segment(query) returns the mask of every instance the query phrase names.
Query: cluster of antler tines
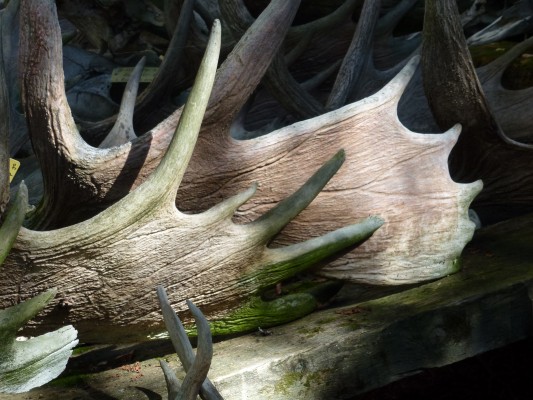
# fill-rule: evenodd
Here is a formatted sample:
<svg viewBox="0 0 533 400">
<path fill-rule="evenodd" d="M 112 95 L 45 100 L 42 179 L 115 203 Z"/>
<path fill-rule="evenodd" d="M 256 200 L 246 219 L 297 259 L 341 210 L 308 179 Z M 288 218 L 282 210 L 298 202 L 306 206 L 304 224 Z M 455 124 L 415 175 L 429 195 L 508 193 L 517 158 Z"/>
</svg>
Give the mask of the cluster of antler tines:
<svg viewBox="0 0 533 400">
<path fill-rule="evenodd" d="M 170 305 L 166 292 L 162 286 L 157 286 L 157 293 L 166 328 L 181 363 L 186 371 L 186 376 L 181 384 L 176 375 L 165 361 L 161 360 L 160 364 L 164 373 L 167 385 L 169 399 L 176 400 L 195 400 L 199 393 L 204 400 L 221 400 L 222 396 L 207 377 L 213 354 L 212 337 L 208 322 L 200 310 L 191 302 L 187 300 L 187 305 L 195 320 L 197 331 L 197 351 L 195 355 L 188 337 L 181 321 Z"/>
<path fill-rule="evenodd" d="M 183 57 L 187 33 L 195 43 L 205 41 L 192 16 L 196 2 L 185 0 L 166 57 L 154 81 L 136 100 L 137 86 L 144 61 L 139 62 L 127 86 L 118 117 L 77 127 L 66 101 L 61 63 L 61 39 L 53 0 L 21 1 L 21 39 L 22 91 L 30 136 L 44 176 L 44 197 L 28 221 L 33 230 L 23 229 L 5 268 L 10 268 L 10 277 L 0 282 L 3 303 L 27 296 L 49 282 L 60 287 L 60 295 L 73 299 L 69 310 L 51 309 L 46 318 L 57 321 L 67 317 L 78 324 L 80 335 L 87 335 L 96 321 L 107 329 L 107 340 L 122 339 L 125 326 L 133 336 L 154 334 L 162 327 L 149 291 L 159 283 L 168 288 L 172 302 L 179 310 L 185 298 L 193 300 L 213 322 L 214 334 L 254 329 L 267 315 L 277 315 L 268 323 L 278 323 L 307 313 L 317 305 L 311 294 L 291 294 L 298 310 L 282 317 L 283 297 L 267 304 L 257 296 L 265 289 L 318 263 L 330 262 L 315 272 L 325 277 L 370 284 L 407 284 L 438 278 L 457 271 L 460 253 L 475 231 L 467 215 L 469 205 L 482 188 L 478 178 L 485 178 L 486 188 L 477 204 L 481 207 L 522 205 L 529 197 L 529 172 L 520 172 L 525 189 L 510 181 L 513 173 L 491 170 L 480 152 L 505 148 L 498 156 L 524 163 L 528 146 L 520 146 L 520 157 L 514 157 L 516 143 L 500 134 L 487 134 L 497 126 L 484 103 L 475 124 L 458 117 L 467 113 L 449 111 L 462 88 L 445 99 L 433 90 L 443 78 L 432 65 L 437 54 L 447 54 L 446 39 L 434 44 L 430 39 L 443 36 L 455 41 L 460 29 L 445 29 L 458 21 L 458 12 L 446 13 L 452 1 L 428 2 L 422 56 L 425 88 L 437 121 L 448 132 L 419 134 L 409 129 L 415 122 L 427 132 L 434 132 L 435 121 L 420 105 L 422 86 L 416 53 L 421 36 L 393 37 L 394 27 L 415 1 L 402 0 L 380 18 L 381 1 L 365 1 L 356 28 L 351 16 L 360 1 L 348 0 L 330 16 L 291 28 L 300 1 L 273 0 L 255 20 L 239 0 L 221 1 L 218 15 L 196 9 L 206 21 L 216 21 L 198 77 L 186 104 L 160 120 L 150 118 L 160 110 L 168 110 L 171 82 Z M 235 43 L 217 70 L 221 34 L 218 17 Z M 256 132 L 247 131 L 243 110 L 257 111 Z M 451 160 L 452 171 L 466 183 L 458 184 L 449 176 L 448 157 L 459 138 Z M 284 106 L 275 105 L 258 87 L 260 83 Z M 338 70 L 332 88 L 324 95 L 324 82 Z M 295 123 L 261 136 L 287 118 Z M 454 65 L 468 59 L 464 47 Z M 264 109 L 283 110 L 280 115 L 265 115 Z M 476 81 L 472 68 L 467 78 L 456 82 Z M 316 77 L 307 76 L 302 65 L 311 68 Z M 102 139 L 99 149 L 86 143 Z M 470 105 L 482 97 L 478 88 Z M 456 122 L 462 122 L 466 130 L 462 135 Z M 333 66 L 319 61 L 333 59 Z M 270 307 L 271 313 L 257 312 Z M 343 256 L 331 259 L 340 250 Z M 216 275 L 224 274 L 224 283 Z"/>
</svg>

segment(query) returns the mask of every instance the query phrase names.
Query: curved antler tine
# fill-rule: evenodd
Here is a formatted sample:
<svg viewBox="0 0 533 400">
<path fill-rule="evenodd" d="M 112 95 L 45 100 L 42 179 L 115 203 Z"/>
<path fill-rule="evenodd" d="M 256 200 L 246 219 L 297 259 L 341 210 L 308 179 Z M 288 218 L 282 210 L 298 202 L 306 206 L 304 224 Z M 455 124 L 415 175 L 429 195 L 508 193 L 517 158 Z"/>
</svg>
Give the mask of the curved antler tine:
<svg viewBox="0 0 533 400">
<path fill-rule="evenodd" d="M 358 83 L 359 78 L 363 70 L 372 54 L 371 50 L 373 37 L 381 5 L 381 0 L 372 1 L 366 0 L 363 7 L 352 41 L 342 64 L 327 102 L 326 109 L 333 110 L 341 107 L 347 103 L 351 94 Z"/>
<path fill-rule="evenodd" d="M 165 289 L 159 284 L 157 288 L 157 293 L 165 324 L 174 348 L 182 365 L 187 373 L 194 361 L 195 356 L 188 337 L 182 323 L 170 305 Z M 203 399 L 208 400 L 220 400 L 222 399 L 214 385 L 206 378 L 203 383 L 200 391 Z M 170 378 L 173 390 L 177 390 L 181 386 L 179 380 Z M 169 372 L 173 375 L 171 369 L 168 368 Z"/>
<path fill-rule="evenodd" d="M 230 30 L 239 36 L 247 29 L 237 45 L 228 56 L 219 69 L 206 117 L 206 124 L 215 121 L 226 120 L 231 122 L 257 86 L 264 75 L 274 55 L 278 50 L 293 19 L 300 4 L 300 0 L 273 0 L 254 22 L 240 0 L 225 1 L 220 4 L 223 17 Z"/>
<path fill-rule="evenodd" d="M 285 65 L 289 66 L 292 64 L 302 55 L 309 45 L 313 37 L 314 32 L 310 31 L 304 34 L 301 40 L 299 40 L 297 44 L 284 56 Z"/>
<path fill-rule="evenodd" d="M 63 157 L 76 157 L 88 147 L 80 136 L 70 110 L 65 93 L 62 59 L 62 43 L 55 2 L 50 0 L 22 0 L 20 10 L 21 25 L 20 34 L 20 53 L 22 96 L 25 113 L 33 117 L 27 118 L 29 131 L 35 152 L 41 163 L 46 162 L 50 169 L 62 170 L 64 163 Z M 44 181 L 45 186 L 54 184 L 45 176 Z"/>
<path fill-rule="evenodd" d="M 205 380 L 210 367 L 213 354 L 212 339 L 209 323 L 201 312 L 191 301 L 187 300 L 186 302 L 195 320 L 198 334 L 198 342 L 196 355 L 193 362 L 184 379 L 181 388 L 181 395 L 180 399 L 189 399 L 194 400 L 199 392 L 202 384 Z"/>
<path fill-rule="evenodd" d="M 271 264 L 263 270 L 257 273 L 265 283 L 272 285 L 287 279 L 303 271 L 311 265 L 315 265 L 321 261 L 328 258 L 341 251 L 361 243 L 373 235 L 372 234 L 384 224 L 384 220 L 376 216 L 371 216 L 358 223 L 344 227 L 315 238 L 299 243 L 284 247 L 266 250 Z"/>
<path fill-rule="evenodd" d="M 391 35 L 398 24 L 401 20 L 412 7 L 416 4 L 417 0 L 402 0 L 394 6 L 395 7 L 378 20 L 375 30 L 376 35 Z"/>
<path fill-rule="evenodd" d="M 3 342 L 9 340 L 13 340 L 20 329 L 23 326 L 36 315 L 54 298 L 57 293 L 57 289 L 53 288 L 30 299 L 16 305 L 5 310 L 0 310 L 0 321 L 2 337 L 0 339 Z"/>
<path fill-rule="evenodd" d="M 460 22 L 457 6 L 447 0 L 437 2 L 433 0 L 427 2 L 425 11 L 422 50 L 422 73 L 424 84 L 424 90 L 436 120 L 442 129 L 447 129 L 455 123 L 460 122 L 466 130 L 473 129 L 479 132 L 481 136 L 489 137 L 498 129 L 496 122 L 491 114 L 473 65 Z M 438 60 L 444 62 L 439 69 L 444 68 L 445 74 L 435 70 L 435 64 Z M 446 85 L 447 90 L 441 90 L 444 80 L 456 82 L 456 85 Z"/>
<path fill-rule="evenodd" d="M 300 41 L 311 32 L 317 33 L 338 25 L 350 18 L 356 7 L 364 0 L 347 0 L 333 12 L 328 15 L 308 23 L 296 26 L 291 28 L 287 36 L 287 40 L 291 42 L 296 41 Z"/>
<path fill-rule="evenodd" d="M 325 110 L 322 104 L 305 90 L 293 77 L 289 71 L 282 55 L 278 53 L 274 58 L 265 76 L 264 85 L 281 104 L 285 108 L 290 112 L 302 118 L 310 118 L 324 113 Z"/>
<path fill-rule="evenodd" d="M 329 181 L 338 170 L 344 162 L 345 156 L 344 150 L 340 150 L 315 173 L 306 183 L 290 196 L 281 201 L 273 208 L 251 223 L 250 226 L 262 233 L 263 237 L 267 241 L 278 232 L 306 207 L 307 207 Z"/>
<path fill-rule="evenodd" d="M 190 29 L 191 22 L 193 18 L 194 0 L 185 0 L 181 8 L 176 27 L 162 63 L 161 64 L 154 79 L 140 95 L 135 110 L 134 121 L 136 126 L 142 125 L 142 121 L 147 120 L 148 114 L 152 112 L 160 104 L 162 99 L 167 97 L 179 72 L 182 65 L 184 51 Z"/>
<path fill-rule="evenodd" d="M 336 72 L 339 68 L 342 62 L 341 60 L 338 60 L 331 65 L 311 78 L 301 83 L 302 88 L 308 91 L 310 91 L 318 87 L 323 83 Z"/>
<path fill-rule="evenodd" d="M 526 50 L 533 45 L 533 37 L 531 37 L 515 45 L 510 49 L 499 57 L 485 66 L 478 68 L 477 71 L 481 81 L 492 78 L 493 79 L 500 79 L 508 66 L 518 57 Z"/>
<path fill-rule="evenodd" d="M 185 370 L 188 371 L 188 370 L 194 359 L 194 354 L 187 335 L 181 322 L 169 303 L 165 289 L 160 285 L 158 285 L 156 290 L 167 331 L 179 358 Z"/>
<path fill-rule="evenodd" d="M 23 180 L 18 189 L 17 194 L 11 206 L 8 211 L 5 219 L 3 223 L 0 227 L 0 265 L 4 261 L 12 246 L 15 241 L 24 220 L 24 217 L 28 209 L 28 190 Z"/>
<path fill-rule="evenodd" d="M 133 117 L 139 84 L 145 64 L 146 58 L 142 57 L 137 64 L 131 74 L 126 85 L 122 98 L 120 107 L 114 126 L 106 137 L 99 146 L 99 148 L 106 148 L 116 146 L 126 143 L 134 139 L 136 136 L 133 126 Z"/>
<path fill-rule="evenodd" d="M 174 135 L 164 156 L 153 174 L 131 195 L 138 196 L 140 202 L 146 205 L 147 201 L 143 196 L 148 196 L 152 199 L 158 198 L 169 203 L 174 204 L 176 193 L 186 169 L 194 148 L 211 93 L 216 72 L 221 43 L 221 29 L 219 20 L 215 20 L 203 60 L 199 68 L 197 77 L 185 105 Z"/>
<path fill-rule="evenodd" d="M 257 189 L 257 184 L 254 183 L 251 187 L 244 191 L 236 195 L 231 197 L 216 205 L 212 207 L 208 210 L 203 213 L 207 220 L 213 221 L 225 218 L 231 218 L 239 207 L 248 201 L 255 193 Z"/>
<path fill-rule="evenodd" d="M 181 383 L 172 369 L 164 360 L 160 360 L 160 365 L 163 371 L 167 388 L 168 399 L 177 399 L 180 394 Z"/>
<path fill-rule="evenodd" d="M 393 79 L 388 82 L 380 91 L 369 97 L 373 98 L 377 97 L 383 99 L 383 100 L 394 101 L 398 104 L 402 96 L 414 75 L 420 62 L 420 56 L 415 54 L 396 75 Z"/>
</svg>

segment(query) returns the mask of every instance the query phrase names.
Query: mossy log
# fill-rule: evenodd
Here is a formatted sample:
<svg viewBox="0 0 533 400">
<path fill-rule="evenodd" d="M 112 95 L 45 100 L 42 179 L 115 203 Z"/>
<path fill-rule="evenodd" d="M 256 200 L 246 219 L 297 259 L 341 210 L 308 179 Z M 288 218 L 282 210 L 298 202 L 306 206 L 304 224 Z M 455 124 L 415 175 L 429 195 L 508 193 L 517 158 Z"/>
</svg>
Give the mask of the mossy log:
<svg viewBox="0 0 533 400">
<path fill-rule="evenodd" d="M 214 344 L 214 355 L 209 376 L 224 398 L 283 399 L 306 399 L 315 400 L 348 398 L 429 368 L 443 366 L 533 336 L 533 317 L 531 295 L 533 288 L 533 215 L 482 229 L 464 251 L 463 271 L 452 276 L 405 291 L 361 303 L 350 301 L 350 290 L 343 293 L 341 306 L 319 311 L 292 323 L 272 329 L 264 334 L 256 333 Z M 35 392 L 45 400 L 68 394 L 74 398 L 85 398 L 88 392 L 103 393 L 118 399 L 142 398 L 147 390 L 164 396 L 167 389 L 157 361 L 150 358 L 151 351 L 136 348 L 135 354 L 148 354 L 139 360 L 138 367 L 143 375 L 127 373 L 120 369 L 112 369 L 94 374 L 85 374 L 77 378 L 78 386 L 49 387 Z M 75 361 L 77 365 L 110 361 L 104 350 L 96 350 L 82 355 Z M 175 357 L 163 356 L 174 351 L 168 346 L 167 351 L 158 353 L 177 371 L 181 366 Z M 114 349 L 112 353 L 115 360 L 133 352 L 128 346 L 121 353 Z M 75 378 L 64 377 L 63 386 Z M 132 376 L 136 379 L 135 388 L 131 387 Z M 184 371 L 178 377 L 183 379 Z"/>
</svg>

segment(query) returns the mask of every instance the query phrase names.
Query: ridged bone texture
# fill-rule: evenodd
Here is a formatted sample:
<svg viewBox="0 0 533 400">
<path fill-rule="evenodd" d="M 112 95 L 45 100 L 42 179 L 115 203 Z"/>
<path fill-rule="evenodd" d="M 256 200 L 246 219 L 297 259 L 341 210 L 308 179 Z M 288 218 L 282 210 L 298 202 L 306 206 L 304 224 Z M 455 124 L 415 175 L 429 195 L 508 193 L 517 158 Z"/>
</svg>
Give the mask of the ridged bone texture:
<svg viewBox="0 0 533 400">
<path fill-rule="evenodd" d="M 78 328 L 80 339 L 85 341 L 112 342 L 144 339 L 163 331 L 154 288 L 161 283 L 169 290 L 172 303 L 183 305 L 185 299 L 193 300 L 213 323 L 215 333 L 233 333 L 288 321 L 312 311 L 318 303 L 311 293 L 290 294 L 269 302 L 263 302 L 260 297 L 261 292 L 348 247 L 352 247 L 369 237 L 383 222 L 379 217 L 370 217 L 360 222 L 298 244 L 274 249 L 266 247 L 272 238 L 313 199 L 344 162 L 344 153 L 339 151 L 327 162 L 296 192 L 249 224 L 239 225 L 231 221 L 234 211 L 254 195 L 255 185 L 200 214 L 183 214 L 175 208 L 175 196 L 192 153 L 211 91 L 216 70 L 220 45 L 220 23 L 216 21 L 198 76 L 167 151 L 156 169 L 147 180 L 124 198 L 90 219 L 61 229 L 46 231 L 21 230 L 12 251 L 1 268 L 2 305 L 19 301 L 50 286 L 58 287 L 58 300 L 36 323 L 41 330 L 68 320 Z M 59 119 L 64 118 L 62 107 L 51 110 L 51 114 Z"/>
<path fill-rule="evenodd" d="M 416 67 L 417 58 L 412 59 L 398 75 L 379 92 L 358 102 L 248 141 L 233 140 L 229 133 L 232 121 L 264 73 L 294 15 L 298 2 L 274 1 L 244 35 L 218 71 L 195 151 L 193 139 L 179 139 L 183 133 L 171 137 L 178 120 L 183 125 L 185 111 L 180 109 L 148 133 L 121 146 L 100 150 L 87 145 L 79 135 L 65 100 L 60 63 L 61 45 L 52 1 L 22 1 L 23 28 L 21 43 L 25 105 L 32 140 L 45 175 L 45 197 L 34 216 L 33 225 L 44 228 L 69 224 L 65 210 L 79 219 L 87 211 L 119 201 L 94 217 L 62 229 L 40 232 L 23 230 L 5 267 L 11 271 L 1 283 L 4 304 L 23 298 L 48 285 L 57 285 L 63 300 L 42 321 L 74 320 L 82 338 L 102 341 L 101 331 L 106 330 L 105 340 L 129 339 L 161 330 L 153 293 L 156 283 L 168 288 L 173 305 L 190 297 L 210 319 L 220 320 L 220 332 L 249 318 L 248 309 L 258 305 L 247 301 L 261 290 L 291 276 L 338 251 L 368 238 L 384 221 L 369 216 L 378 215 L 386 222 L 368 241 L 317 271 L 324 276 L 372 284 L 407 284 L 440 277 L 457 271 L 459 254 L 475 230 L 467 215 L 468 206 L 481 187 L 481 183 L 457 184 L 450 179 L 446 160 L 460 132 L 457 126 L 443 134 L 417 134 L 406 129 L 397 118 L 397 103 Z M 279 234 L 275 235 L 307 205 L 339 168 L 344 156 L 340 154 L 328 161 L 341 148 L 345 148 L 346 162 L 314 202 Z M 294 196 L 283 202 L 317 170 L 317 174 Z M 174 208 L 174 199 L 184 212 L 209 210 L 197 215 L 185 214 Z M 254 183 L 259 182 L 257 193 L 252 197 Z M 317 238 L 296 246 L 311 235 Z M 273 248 L 265 247 L 275 237 Z M 223 204 L 207 210 L 227 198 Z"/>
</svg>

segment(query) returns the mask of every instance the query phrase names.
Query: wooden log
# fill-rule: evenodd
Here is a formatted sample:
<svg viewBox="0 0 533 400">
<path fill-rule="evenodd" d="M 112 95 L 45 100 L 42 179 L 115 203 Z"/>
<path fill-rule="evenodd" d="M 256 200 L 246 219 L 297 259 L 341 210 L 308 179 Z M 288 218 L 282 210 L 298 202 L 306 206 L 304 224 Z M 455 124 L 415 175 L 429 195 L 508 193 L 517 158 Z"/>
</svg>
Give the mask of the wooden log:
<svg viewBox="0 0 533 400">
<path fill-rule="evenodd" d="M 465 251 L 463 272 L 410 290 L 366 302 L 322 311 L 281 327 L 271 329 L 271 335 L 252 334 L 215 344 L 213 361 L 209 375 L 225 399 L 342 399 L 376 388 L 428 368 L 442 366 L 533 336 L 533 319 L 531 299 L 533 284 L 533 250 L 528 240 L 533 234 L 533 215 L 526 219 L 493 226 L 478 235 Z M 124 372 L 124 367 L 82 377 L 84 388 L 49 388 L 35 393 L 47 399 L 71 393 L 72 398 L 82 398 L 87 392 L 102 393 L 120 399 L 139 397 L 140 392 L 131 385 L 132 376 L 136 376 L 135 387 L 161 394 L 167 393 L 163 377 L 156 360 L 149 359 L 136 364 L 143 376 Z M 165 356 L 181 379 L 184 375 L 176 356 Z M 170 354 L 174 349 L 169 348 L 159 355 Z M 115 349 L 112 353 L 116 359 L 119 355 Z M 90 352 L 82 356 L 90 360 Z M 122 352 L 132 352 L 131 346 Z M 137 347 L 134 353 L 142 354 Z"/>
</svg>

